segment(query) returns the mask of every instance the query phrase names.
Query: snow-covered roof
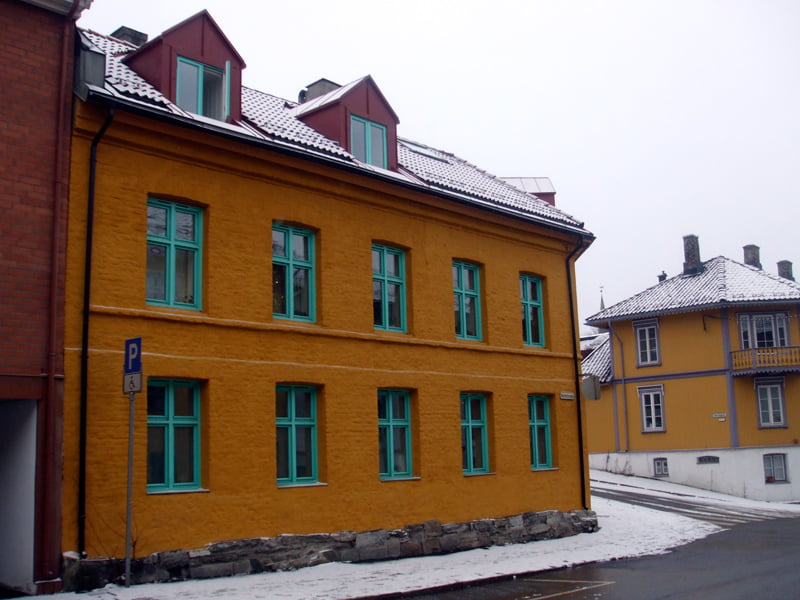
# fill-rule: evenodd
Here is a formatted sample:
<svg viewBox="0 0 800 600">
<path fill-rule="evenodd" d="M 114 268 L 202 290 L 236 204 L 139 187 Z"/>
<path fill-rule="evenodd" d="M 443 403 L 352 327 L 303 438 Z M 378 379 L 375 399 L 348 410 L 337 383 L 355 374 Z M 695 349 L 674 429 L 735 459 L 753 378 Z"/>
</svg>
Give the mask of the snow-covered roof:
<svg viewBox="0 0 800 600">
<path fill-rule="evenodd" d="M 701 272 L 691 275 L 681 274 L 663 281 L 629 298 L 600 311 L 585 320 L 588 325 L 602 325 L 608 322 L 730 306 L 775 304 L 800 301 L 800 283 L 768 273 L 756 267 L 743 264 L 725 257 L 719 256 L 704 262 Z"/>
<path fill-rule="evenodd" d="M 609 337 L 606 335 L 602 342 L 595 348 L 591 352 L 582 362 L 582 371 L 583 375 L 594 375 L 599 378 L 601 384 L 610 382 L 612 378 L 611 342 Z"/>
<path fill-rule="evenodd" d="M 272 147 L 282 147 L 341 164 L 369 175 L 375 175 L 415 187 L 449 196 L 456 200 L 507 213 L 517 217 L 592 237 L 581 221 L 499 178 L 452 154 L 409 140 L 398 139 L 398 172 L 394 173 L 362 163 L 337 142 L 326 137 L 302 121 L 299 116 L 336 100 L 370 76 L 364 77 L 303 104 L 298 103 L 242 86 L 242 122 L 226 123 L 184 111 L 122 61 L 125 57 L 136 50 L 135 45 L 88 30 L 82 30 L 83 38 L 106 55 L 106 75 L 104 88 L 91 87 L 92 96 L 117 101 L 127 106 L 152 109 L 179 118 L 183 122 L 214 129 L 220 133 L 246 137 Z"/>
</svg>

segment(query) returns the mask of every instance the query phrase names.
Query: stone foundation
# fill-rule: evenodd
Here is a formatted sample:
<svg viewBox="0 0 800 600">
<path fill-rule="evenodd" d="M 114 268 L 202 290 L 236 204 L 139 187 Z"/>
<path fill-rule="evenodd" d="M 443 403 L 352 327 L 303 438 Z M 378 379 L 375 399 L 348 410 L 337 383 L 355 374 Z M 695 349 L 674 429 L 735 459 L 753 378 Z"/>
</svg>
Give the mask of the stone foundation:
<svg viewBox="0 0 800 600">
<path fill-rule="evenodd" d="M 597 516 L 593 511 L 545 511 L 525 513 L 503 518 L 444 524 L 434 520 L 398 529 L 359 532 L 345 531 L 331 534 L 283 535 L 272 538 L 256 538 L 214 543 L 200 549 L 158 552 L 131 561 L 131 584 L 199 579 L 294 569 L 330 562 L 364 562 L 449 553 L 484 547 L 565 537 L 598 530 Z M 63 580 L 65 591 L 85 591 L 113 583 L 124 583 L 124 559 L 80 559 L 72 552 L 65 555 Z"/>
</svg>

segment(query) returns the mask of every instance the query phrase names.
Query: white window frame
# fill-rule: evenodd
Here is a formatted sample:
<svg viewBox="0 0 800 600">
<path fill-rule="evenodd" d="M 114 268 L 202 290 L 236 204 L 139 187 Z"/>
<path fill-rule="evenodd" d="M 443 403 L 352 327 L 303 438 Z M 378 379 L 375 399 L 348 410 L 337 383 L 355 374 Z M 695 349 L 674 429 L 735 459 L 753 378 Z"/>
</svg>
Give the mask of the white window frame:
<svg viewBox="0 0 800 600">
<path fill-rule="evenodd" d="M 661 365 L 659 328 L 658 319 L 647 319 L 649 320 L 635 321 L 633 323 L 636 346 L 637 367 Z M 652 336 L 648 335 L 650 331 L 654 332 Z M 644 342 L 644 349 L 642 346 Z"/>
<path fill-rule="evenodd" d="M 642 433 L 663 432 L 666 430 L 665 419 L 663 386 L 659 385 L 638 388 L 641 409 L 642 429 Z M 648 424 L 648 419 L 652 420 L 652 424 Z M 648 407 L 650 410 L 650 415 L 648 418 Z M 656 408 L 658 408 L 658 414 L 656 415 Z"/>
<path fill-rule="evenodd" d="M 668 459 L 665 457 L 658 457 L 653 459 L 654 475 L 656 477 L 669 477 Z"/>
<path fill-rule="evenodd" d="M 776 312 L 774 313 L 740 313 L 737 318 L 739 326 L 740 344 L 741 349 L 747 349 L 781 347 L 785 347 L 791 345 L 789 337 L 788 314 L 784 312 Z M 756 320 L 769 320 L 771 326 L 773 343 L 760 345 L 757 338 Z"/>
<path fill-rule="evenodd" d="M 786 462 L 786 454 L 780 453 L 772 453 L 763 455 L 765 483 L 769 484 L 774 483 L 787 483 L 788 481 Z M 779 467 L 779 475 L 776 476 L 776 467 Z"/>
<path fill-rule="evenodd" d="M 759 427 L 764 428 L 786 427 L 786 414 L 785 405 L 784 382 L 783 378 L 758 379 L 756 378 L 754 384 Z M 776 391 L 777 395 L 767 395 L 762 397 L 762 392 L 767 390 Z M 766 412 L 768 417 L 764 419 L 765 412 L 762 408 L 762 401 L 766 401 L 768 404 Z M 779 414 L 779 418 L 774 418 L 777 411 Z"/>
</svg>

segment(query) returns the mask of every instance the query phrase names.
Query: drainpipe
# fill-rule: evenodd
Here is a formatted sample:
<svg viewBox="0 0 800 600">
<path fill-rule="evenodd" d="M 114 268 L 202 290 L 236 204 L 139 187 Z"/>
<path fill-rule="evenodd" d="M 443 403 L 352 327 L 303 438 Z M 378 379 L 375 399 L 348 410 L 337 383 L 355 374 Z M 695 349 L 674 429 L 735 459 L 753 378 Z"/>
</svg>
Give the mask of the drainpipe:
<svg viewBox="0 0 800 600">
<path fill-rule="evenodd" d="M 735 388 L 734 387 L 730 336 L 728 314 L 729 316 L 728 308 L 724 306 L 721 310 L 721 317 L 723 344 L 723 349 L 725 357 L 726 386 L 728 410 L 728 417 L 731 449 L 739 447 L 738 428 L 738 420 L 736 408 Z"/>
<path fill-rule="evenodd" d="M 579 236 L 577 245 L 565 259 L 565 263 L 570 311 L 570 318 L 572 338 L 573 354 L 575 395 L 577 410 L 578 438 L 580 465 L 580 482 L 582 503 L 584 510 L 589 510 L 589 504 L 587 497 L 585 453 L 583 433 L 582 412 L 580 381 L 581 377 L 580 368 L 580 354 L 577 342 L 578 334 L 576 323 L 577 319 L 573 287 L 572 268 L 572 260 L 575 255 L 584 248 L 584 238 Z"/>
<path fill-rule="evenodd" d="M 105 121 L 93 139 L 90 152 L 85 251 L 82 326 L 82 336 L 80 378 L 80 399 L 79 470 L 77 519 L 78 529 L 78 551 L 81 557 L 85 557 L 86 483 L 87 410 L 88 404 L 88 357 L 89 335 L 89 315 L 91 284 L 93 234 L 97 148 L 115 114 L 115 107 L 111 104 Z"/>
</svg>

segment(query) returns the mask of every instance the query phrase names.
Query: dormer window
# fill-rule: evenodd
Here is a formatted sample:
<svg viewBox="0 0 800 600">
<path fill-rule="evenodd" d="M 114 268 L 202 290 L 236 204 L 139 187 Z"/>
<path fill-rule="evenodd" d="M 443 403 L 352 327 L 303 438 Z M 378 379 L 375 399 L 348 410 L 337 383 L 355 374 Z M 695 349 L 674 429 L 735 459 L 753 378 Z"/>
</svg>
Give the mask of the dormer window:
<svg viewBox="0 0 800 600">
<path fill-rule="evenodd" d="M 224 120 L 228 117 L 229 95 L 229 85 L 225 84 L 228 79 L 226 71 L 185 58 L 179 56 L 177 67 L 177 84 L 176 103 L 186 111 L 219 120 Z"/>
<path fill-rule="evenodd" d="M 387 168 L 387 129 L 383 125 L 351 115 L 350 130 L 351 152 L 359 161 L 382 168 Z"/>
</svg>

